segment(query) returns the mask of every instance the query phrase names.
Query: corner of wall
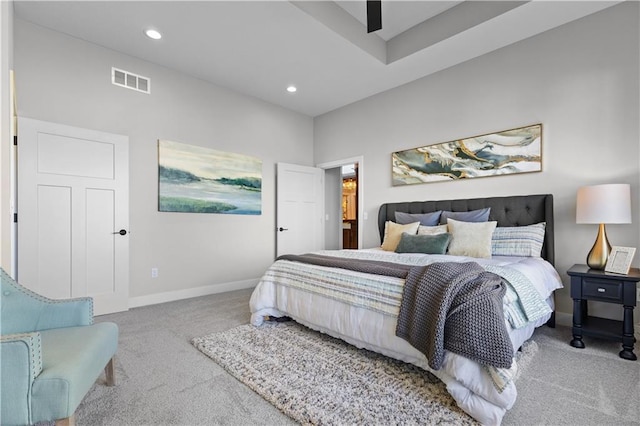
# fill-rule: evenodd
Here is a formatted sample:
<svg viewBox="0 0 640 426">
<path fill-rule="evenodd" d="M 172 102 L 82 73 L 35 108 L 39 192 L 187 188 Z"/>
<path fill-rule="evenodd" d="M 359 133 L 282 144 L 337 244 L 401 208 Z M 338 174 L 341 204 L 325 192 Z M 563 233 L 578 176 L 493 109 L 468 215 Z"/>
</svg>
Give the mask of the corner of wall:
<svg viewBox="0 0 640 426">
<path fill-rule="evenodd" d="M 11 275 L 13 271 L 12 238 L 12 170 L 12 120 L 10 72 L 13 66 L 13 0 L 0 1 L 0 183 L 0 266 Z"/>
</svg>

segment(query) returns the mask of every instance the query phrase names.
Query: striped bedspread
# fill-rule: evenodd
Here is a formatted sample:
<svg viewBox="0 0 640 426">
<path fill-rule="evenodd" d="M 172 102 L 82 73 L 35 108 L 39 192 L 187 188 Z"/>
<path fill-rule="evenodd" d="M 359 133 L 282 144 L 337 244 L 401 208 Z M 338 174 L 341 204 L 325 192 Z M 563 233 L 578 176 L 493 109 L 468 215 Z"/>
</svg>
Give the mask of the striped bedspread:
<svg viewBox="0 0 640 426">
<path fill-rule="evenodd" d="M 382 275 L 376 275 L 339 268 L 333 268 L 287 260 L 277 260 L 267 271 L 263 279 L 282 285 L 321 295 L 341 302 L 375 311 L 387 315 L 398 317 L 405 279 Z M 521 273 L 509 267 L 492 265 L 484 265 L 485 269 L 502 277 L 507 285 L 507 293 L 504 299 L 504 308 L 505 318 L 513 329 L 519 328 L 548 314 L 551 310 L 528 279 Z"/>
<path fill-rule="evenodd" d="M 305 291 L 322 295 L 328 298 L 356 306 L 369 309 L 383 314 L 397 317 L 399 311 L 405 279 L 380 275 L 375 275 L 343 269 L 320 266 L 285 260 L 277 260 L 266 272 L 263 279 L 284 286 L 296 288 Z"/>
</svg>

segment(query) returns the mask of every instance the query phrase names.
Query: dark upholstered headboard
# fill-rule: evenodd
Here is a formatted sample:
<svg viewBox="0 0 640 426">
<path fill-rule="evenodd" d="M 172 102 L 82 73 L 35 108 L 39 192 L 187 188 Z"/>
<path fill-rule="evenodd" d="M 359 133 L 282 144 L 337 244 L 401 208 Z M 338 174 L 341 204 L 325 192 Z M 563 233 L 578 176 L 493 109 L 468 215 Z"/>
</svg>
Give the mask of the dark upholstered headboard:
<svg viewBox="0 0 640 426">
<path fill-rule="evenodd" d="M 395 221 L 395 211 L 410 213 L 426 213 L 440 210 L 455 211 L 469 211 L 489 207 L 491 208 L 489 220 L 498 222 L 497 226 L 501 227 L 524 226 L 546 221 L 545 236 L 541 257 L 554 265 L 554 233 L 553 196 L 550 194 L 536 195 L 499 197 L 468 199 L 414 202 L 386 203 L 381 205 L 378 217 L 378 223 L 381 241 L 384 236 L 385 222 L 389 220 Z"/>
</svg>

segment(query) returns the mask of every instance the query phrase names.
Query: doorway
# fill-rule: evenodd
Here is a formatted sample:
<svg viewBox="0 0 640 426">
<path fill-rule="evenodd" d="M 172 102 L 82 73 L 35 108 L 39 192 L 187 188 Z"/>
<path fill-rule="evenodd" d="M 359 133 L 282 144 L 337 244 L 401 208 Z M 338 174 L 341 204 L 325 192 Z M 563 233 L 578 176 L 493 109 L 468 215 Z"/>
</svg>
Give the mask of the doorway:
<svg viewBox="0 0 640 426">
<path fill-rule="evenodd" d="M 352 164 L 341 166 L 342 200 L 341 204 L 342 218 L 342 249 L 358 249 L 358 193 L 357 189 L 358 175 L 358 162 Z"/>
<path fill-rule="evenodd" d="M 318 164 L 317 167 L 325 170 L 325 249 L 340 249 L 349 247 L 355 249 L 362 248 L 362 232 L 364 221 L 363 196 L 364 160 L 363 156 L 358 156 L 326 163 Z"/>
</svg>

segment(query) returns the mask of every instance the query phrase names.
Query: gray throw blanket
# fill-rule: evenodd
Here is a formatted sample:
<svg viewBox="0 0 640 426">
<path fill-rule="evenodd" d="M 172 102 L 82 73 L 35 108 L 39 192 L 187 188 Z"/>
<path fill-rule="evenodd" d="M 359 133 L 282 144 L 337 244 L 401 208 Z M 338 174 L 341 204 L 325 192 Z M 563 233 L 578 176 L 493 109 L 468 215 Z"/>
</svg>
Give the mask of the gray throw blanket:
<svg viewBox="0 0 640 426">
<path fill-rule="evenodd" d="M 440 368 L 444 359 L 444 348 L 485 365 L 501 368 L 511 368 L 513 353 L 513 347 L 506 329 L 503 313 L 503 297 L 507 289 L 500 276 L 486 271 L 476 262 L 460 263 L 435 263 L 422 267 L 414 267 L 407 277 L 404 289 L 396 331 L 396 335 L 406 340 L 413 346 L 426 355 L 430 367 L 436 370 Z"/>
<path fill-rule="evenodd" d="M 346 269 L 364 273 L 374 274 L 402 278 L 406 278 L 411 269 L 411 265 L 406 265 L 390 262 L 356 259 L 348 259 L 307 253 L 302 255 L 295 255 L 289 254 L 280 256 L 275 260 L 283 260 L 294 261 L 322 266 Z"/>
</svg>

